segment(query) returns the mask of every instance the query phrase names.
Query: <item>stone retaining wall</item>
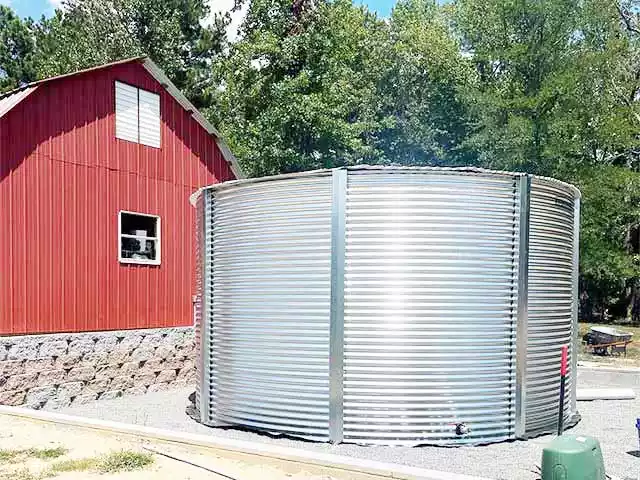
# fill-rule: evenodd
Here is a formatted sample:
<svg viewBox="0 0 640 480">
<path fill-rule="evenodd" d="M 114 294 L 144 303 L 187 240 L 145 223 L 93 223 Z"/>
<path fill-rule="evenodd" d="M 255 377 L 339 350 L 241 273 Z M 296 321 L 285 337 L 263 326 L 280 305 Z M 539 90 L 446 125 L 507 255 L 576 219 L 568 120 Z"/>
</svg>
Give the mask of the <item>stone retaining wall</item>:
<svg viewBox="0 0 640 480">
<path fill-rule="evenodd" d="M 135 395 L 193 384 L 195 380 L 194 349 L 194 333 L 191 327 L 178 328 L 135 330 L 70 334 L 56 334 L 0 337 L 0 404 L 11 405 L 21 405 L 33 408 L 58 408 L 99 399 L 109 399 L 129 394 Z"/>
</svg>

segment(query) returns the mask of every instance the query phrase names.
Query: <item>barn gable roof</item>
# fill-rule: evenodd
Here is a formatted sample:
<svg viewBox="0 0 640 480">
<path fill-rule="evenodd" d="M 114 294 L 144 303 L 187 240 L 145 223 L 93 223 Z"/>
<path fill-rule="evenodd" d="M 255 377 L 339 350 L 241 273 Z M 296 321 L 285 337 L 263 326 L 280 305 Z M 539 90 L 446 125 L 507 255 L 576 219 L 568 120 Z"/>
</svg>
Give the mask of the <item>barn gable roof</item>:
<svg viewBox="0 0 640 480">
<path fill-rule="evenodd" d="M 18 88 L 0 95 L 0 119 L 2 117 L 32 93 L 41 85 L 56 80 L 110 67 L 121 64 L 137 62 L 142 64 L 145 69 L 194 119 L 198 123 L 211 135 L 214 136 L 225 160 L 229 163 L 236 178 L 240 179 L 245 177 L 236 159 L 231 152 L 218 131 L 196 108 L 170 80 L 162 70 L 149 58 L 145 56 L 141 56 L 122 60 L 74 72 L 29 83 Z"/>
<path fill-rule="evenodd" d="M 37 88 L 36 86 L 26 86 L 19 89 L 11 91 L 3 96 L 0 96 L 0 119 L 5 114 L 10 111 L 13 107 L 19 103 Z"/>
</svg>

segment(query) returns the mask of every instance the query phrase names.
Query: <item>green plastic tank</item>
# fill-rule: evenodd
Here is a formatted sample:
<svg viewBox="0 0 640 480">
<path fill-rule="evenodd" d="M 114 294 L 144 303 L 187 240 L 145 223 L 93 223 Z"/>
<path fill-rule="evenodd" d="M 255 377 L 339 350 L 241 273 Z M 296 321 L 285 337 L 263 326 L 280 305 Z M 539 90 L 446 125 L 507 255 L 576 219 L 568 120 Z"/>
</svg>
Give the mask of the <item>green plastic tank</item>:
<svg viewBox="0 0 640 480">
<path fill-rule="evenodd" d="M 550 443 L 543 451 L 542 458 L 542 480 L 605 480 L 605 472 L 601 448 L 598 440 L 591 437 L 575 435 L 561 435 Z"/>
</svg>

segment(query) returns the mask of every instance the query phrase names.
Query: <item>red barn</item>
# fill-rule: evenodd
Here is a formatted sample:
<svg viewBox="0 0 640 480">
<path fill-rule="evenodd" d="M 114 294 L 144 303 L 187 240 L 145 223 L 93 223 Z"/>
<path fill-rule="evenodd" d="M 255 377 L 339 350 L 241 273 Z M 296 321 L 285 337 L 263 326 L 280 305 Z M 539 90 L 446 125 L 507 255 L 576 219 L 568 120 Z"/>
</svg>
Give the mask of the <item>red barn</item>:
<svg viewBox="0 0 640 480">
<path fill-rule="evenodd" d="M 191 325 L 194 269 L 194 212 L 187 197 L 200 186 L 240 177 L 237 164 L 216 131 L 152 61 L 143 56 L 29 84 L 0 97 L 0 334 L 75 332 Z"/>
</svg>

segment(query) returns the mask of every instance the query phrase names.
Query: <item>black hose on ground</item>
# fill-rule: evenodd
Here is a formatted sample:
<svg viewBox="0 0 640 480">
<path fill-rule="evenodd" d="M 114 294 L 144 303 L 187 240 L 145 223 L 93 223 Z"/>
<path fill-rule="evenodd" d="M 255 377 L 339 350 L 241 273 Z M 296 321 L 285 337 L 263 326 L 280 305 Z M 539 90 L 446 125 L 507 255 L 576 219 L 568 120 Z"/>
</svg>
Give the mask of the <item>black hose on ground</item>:
<svg viewBox="0 0 640 480">
<path fill-rule="evenodd" d="M 222 477 L 226 478 L 230 480 L 238 480 L 237 478 L 224 474 L 220 472 L 199 464 L 169 454 L 146 446 L 142 446 L 143 449 L 155 454 L 156 454 L 187 464 L 191 465 Z"/>
</svg>

